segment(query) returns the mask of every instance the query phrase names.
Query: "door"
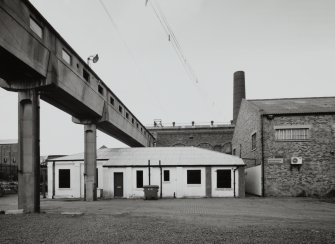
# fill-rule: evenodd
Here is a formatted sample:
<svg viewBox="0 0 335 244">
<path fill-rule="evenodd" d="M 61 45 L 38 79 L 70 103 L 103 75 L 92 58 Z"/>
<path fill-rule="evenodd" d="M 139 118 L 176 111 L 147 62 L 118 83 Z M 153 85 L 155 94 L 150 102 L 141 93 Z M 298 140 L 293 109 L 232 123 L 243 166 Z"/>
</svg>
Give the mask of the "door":
<svg viewBox="0 0 335 244">
<path fill-rule="evenodd" d="M 114 197 L 123 197 L 123 173 L 114 173 Z"/>
</svg>

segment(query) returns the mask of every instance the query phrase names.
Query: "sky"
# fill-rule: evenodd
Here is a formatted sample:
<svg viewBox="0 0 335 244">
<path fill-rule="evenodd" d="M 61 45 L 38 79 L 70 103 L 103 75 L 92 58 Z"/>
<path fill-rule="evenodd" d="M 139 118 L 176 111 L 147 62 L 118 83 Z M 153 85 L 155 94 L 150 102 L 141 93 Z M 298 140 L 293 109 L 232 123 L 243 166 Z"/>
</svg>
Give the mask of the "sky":
<svg viewBox="0 0 335 244">
<path fill-rule="evenodd" d="M 152 125 L 154 119 L 160 119 L 166 124 L 176 123 L 189 124 L 193 121 L 197 123 L 229 123 L 232 118 L 233 82 L 233 72 L 242 70 L 246 73 L 246 99 L 334 96 L 335 86 L 334 70 L 335 58 L 335 1 L 331 0 L 150 0 L 157 4 L 164 14 L 198 80 L 192 79 L 185 70 L 160 22 L 155 15 L 150 3 L 146 7 L 145 0 L 101 0 L 106 7 L 114 22 L 112 23 L 99 0 L 31 0 L 32 3 L 85 61 L 89 55 L 99 53 L 100 60 L 91 67 L 144 125 Z M 41 155 L 60 154 L 73 154 L 84 151 L 83 126 L 72 123 L 71 116 L 41 100 Z M 17 94 L 0 88 L 0 139 L 17 139 Z M 126 147 L 126 145 L 99 131 L 97 137 L 97 146 L 118 147 Z"/>
</svg>

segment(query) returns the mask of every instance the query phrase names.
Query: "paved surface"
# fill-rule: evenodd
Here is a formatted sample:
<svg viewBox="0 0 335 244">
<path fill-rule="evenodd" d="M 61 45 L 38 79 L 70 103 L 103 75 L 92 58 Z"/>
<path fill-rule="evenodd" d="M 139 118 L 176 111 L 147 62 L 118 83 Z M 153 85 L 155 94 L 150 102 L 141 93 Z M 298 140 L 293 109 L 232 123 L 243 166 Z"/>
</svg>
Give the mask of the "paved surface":
<svg viewBox="0 0 335 244">
<path fill-rule="evenodd" d="M 90 202 L 62 200 L 41 200 L 41 207 L 43 214 L 0 215 L 0 243 L 24 242 L 33 243 L 93 242 L 132 243 L 205 243 L 222 242 L 233 243 L 335 243 L 335 203 L 308 198 L 246 198 L 242 199 L 226 198 L 214 198 L 210 199 L 170 199 L 154 201 L 134 200 L 103 200 L 95 202 Z M 0 209 L 11 209 L 16 208 L 17 201 L 15 195 L 0 198 Z M 71 214 L 62 215 L 63 211 Z M 80 211 L 83 215 L 76 215 Z"/>
</svg>

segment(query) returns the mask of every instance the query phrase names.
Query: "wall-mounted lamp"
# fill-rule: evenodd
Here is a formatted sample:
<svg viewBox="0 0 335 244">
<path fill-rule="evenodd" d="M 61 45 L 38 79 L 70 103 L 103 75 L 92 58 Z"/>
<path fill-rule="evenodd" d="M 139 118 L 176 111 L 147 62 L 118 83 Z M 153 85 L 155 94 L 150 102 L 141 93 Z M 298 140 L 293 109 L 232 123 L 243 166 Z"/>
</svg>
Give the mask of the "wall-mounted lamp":
<svg viewBox="0 0 335 244">
<path fill-rule="evenodd" d="M 92 55 L 87 58 L 87 63 L 90 67 L 90 60 L 94 61 L 93 62 L 93 63 L 97 63 L 99 59 L 99 57 L 97 53 L 96 55 Z"/>
</svg>

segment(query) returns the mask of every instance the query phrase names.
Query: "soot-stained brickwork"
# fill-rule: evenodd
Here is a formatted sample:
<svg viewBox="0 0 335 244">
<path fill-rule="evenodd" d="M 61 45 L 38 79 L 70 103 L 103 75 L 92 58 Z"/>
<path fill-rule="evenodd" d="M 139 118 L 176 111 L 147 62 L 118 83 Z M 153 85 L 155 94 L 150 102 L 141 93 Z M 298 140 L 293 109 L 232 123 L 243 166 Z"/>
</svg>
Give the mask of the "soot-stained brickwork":
<svg viewBox="0 0 335 244">
<path fill-rule="evenodd" d="M 148 130 L 153 134 L 156 139 L 156 147 L 183 146 L 192 146 L 204 148 L 212 150 L 226 153 L 231 154 L 231 142 L 233 135 L 234 129 L 234 125 L 217 125 L 199 126 L 196 125 L 192 126 L 180 126 L 148 127 Z"/>
</svg>

